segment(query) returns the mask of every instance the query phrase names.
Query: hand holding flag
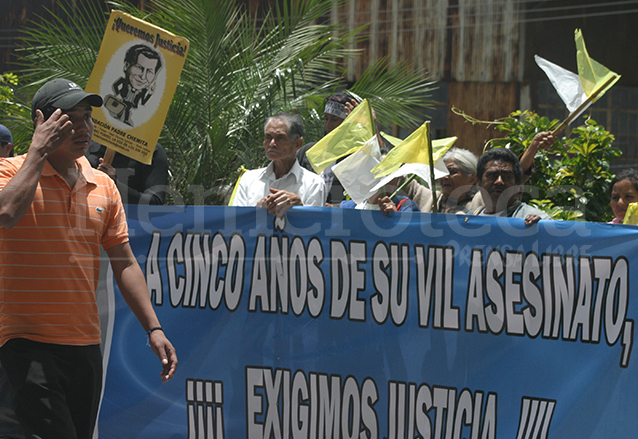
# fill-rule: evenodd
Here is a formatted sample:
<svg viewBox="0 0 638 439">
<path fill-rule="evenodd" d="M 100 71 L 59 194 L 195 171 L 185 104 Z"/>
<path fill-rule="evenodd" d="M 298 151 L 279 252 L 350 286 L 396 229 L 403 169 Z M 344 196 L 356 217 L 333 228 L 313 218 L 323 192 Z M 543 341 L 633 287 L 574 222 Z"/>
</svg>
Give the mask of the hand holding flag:
<svg viewBox="0 0 638 439">
<path fill-rule="evenodd" d="M 571 113 L 552 133 L 554 135 L 584 112 L 590 105 L 598 100 L 609 89 L 617 82 L 620 76 L 589 57 L 581 30 L 575 29 L 575 40 L 577 51 L 578 76 L 538 56 L 535 59 L 540 68 L 546 73 L 550 81 Z"/>
<path fill-rule="evenodd" d="M 401 143 L 390 151 L 386 157 L 371 171 L 375 174 L 375 178 L 379 178 L 391 174 L 396 171 L 404 164 L 409 164 L 418 163 L 427 165 L 431 165 L 435 163 L 450 149 L 457 139 L 456 137 L 442 139 L 431 141 L 429 126 L 430 122 L 427 121 Z M 433 166 L 430 166 L 430 187 L 434 199 L 436 199 L 435 182 L 435 176 L 433 170 Z M 436 205 L 433 210 L 436 212 Z"/>
</svg>

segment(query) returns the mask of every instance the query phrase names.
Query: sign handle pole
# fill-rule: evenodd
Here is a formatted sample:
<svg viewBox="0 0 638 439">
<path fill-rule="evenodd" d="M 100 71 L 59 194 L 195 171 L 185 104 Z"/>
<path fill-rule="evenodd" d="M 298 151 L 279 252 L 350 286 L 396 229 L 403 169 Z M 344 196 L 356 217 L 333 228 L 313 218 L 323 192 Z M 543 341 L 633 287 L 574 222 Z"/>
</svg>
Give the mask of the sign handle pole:
<svg viewBox="0 0 638 439">
<path fill-rule="evenodd" d="M 114 149 L 108 148 L 107 147 L 105 154 L 103 158 L 103 162 L 109 164 L 111 164 L 115 155 L 116 151 Z"/>
</svg>

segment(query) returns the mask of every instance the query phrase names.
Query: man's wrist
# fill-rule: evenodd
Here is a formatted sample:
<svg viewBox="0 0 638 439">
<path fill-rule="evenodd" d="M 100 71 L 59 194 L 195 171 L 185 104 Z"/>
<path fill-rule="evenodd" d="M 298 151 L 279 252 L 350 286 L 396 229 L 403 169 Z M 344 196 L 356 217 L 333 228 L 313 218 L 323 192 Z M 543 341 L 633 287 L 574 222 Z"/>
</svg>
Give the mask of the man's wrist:
<svg viewBox="0 0 638 439">
<path fill-rule="evenodd" d="M 163 333 L 165 332 L 161 326 L 157 326 L 149 329 L 146 333 L 147 341 L 147 345 L 150 346 L 150 340 L 151 336 L 154 331 L 160 331 Z"/>
</svg>

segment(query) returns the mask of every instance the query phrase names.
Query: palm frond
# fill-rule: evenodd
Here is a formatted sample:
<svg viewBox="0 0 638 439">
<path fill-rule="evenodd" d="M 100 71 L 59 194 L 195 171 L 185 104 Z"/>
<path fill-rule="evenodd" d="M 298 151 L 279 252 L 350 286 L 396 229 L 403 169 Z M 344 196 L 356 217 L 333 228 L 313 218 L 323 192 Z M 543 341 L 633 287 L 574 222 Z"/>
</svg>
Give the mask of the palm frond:
<svg viewBox="0 0 638 439">
<path fill-rule="evenodd" d="M 427 79 L 427 72 L 413 69 L 401 62 L 393 66 L 388 66 L 386 58 L 382 58 L 367 68 L 351 89 L 354 93 L 369 100 L 375 109 L 379 123 L 383 125 L 396 124 L 400 126 L 415 128 L 423 122 L 423 110 L 432 107 L 433 102 L 429 98 L 430 93 L 435 89 L 433 81 Z"/>
<path fill-rule="evenodd" d="M 33 88 L 53 78 L 64 77 L 72 80 L 83 86 L 87 83 L 97 58 L 108 17 L 103 8 L 90 2 L 77 6 L 77 10 L 72 10 L 70 5 L 59 4 L 63 13 L 58 15 L 52 14 L 48 17 L 39 17 L 46 21 L 46 26 L 32 21 L 23 38 L 20 51 L 22 55 L 18 64 L 24 67 L 21 71 L 21 78 L 26 88 Z M 71 22 L 67 17 L 74 17 Z"/>
<path fill-rule="evenodd" d="M 360 56 L 361 52 L 354 47 L 364 39 L 363 26 L 350 31 L 342 25 L 324 24 L 333 6 L 333 0 L 305 0 L 276 2 L 273 9 L 253 13 L 237 1 L 183 0 L 154 0 L 149 10 L 142 11 L 126 1 L 106 1 L 107 8 L 120 10 L 188 39 L 190 43 L 188 54 L 160 139 L 170 157 L 171 183 L 176 192 L 173 201 L 202 202 L 192 189 L 196 185 L 201 193 L 212 193 L 214 187 L 225 187 L 234 184 L 240 164 L 252 168 L 263 165 L 266 160 L 262 146 L 264 118 L 282 110 L 297 112 L 306 120 L 308 138 L 318 138 L 323 132 L 320 110 L 324 98 L 343 86 L 341 81 L 346 75 L 344 60 Z M 70 6 L 76 3 L 68 0 L 64 14 L 32 27 L 26 34 L 22 56 L 22 73 L 29 90 L 53 77 L 67 77 L 82 85 L 87 83 L 97 56 L 108 17 L 101 2 L 82 2 L 83 6 Z M 414 71 L 403 65 L 388 67 L 386 62 L 379 61 L 366 70 L 353 89 L 362 96 L 370 98 L 382 123 L 415 124 L 421 110 L 428 105 L 427 97 L 432 85 L 423 71 Z M 75 14 L 73 24 L 63 18 Z"/>
</svg>

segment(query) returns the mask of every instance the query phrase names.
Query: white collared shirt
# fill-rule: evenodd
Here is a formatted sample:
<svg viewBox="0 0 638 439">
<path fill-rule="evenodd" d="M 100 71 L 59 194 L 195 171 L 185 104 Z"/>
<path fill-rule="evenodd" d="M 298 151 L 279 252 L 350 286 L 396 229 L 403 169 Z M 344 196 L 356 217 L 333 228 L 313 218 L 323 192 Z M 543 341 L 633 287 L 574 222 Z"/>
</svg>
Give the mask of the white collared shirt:
<svg viewBox="0 0 638 439">
<path fill-rule="evenodd" d="M 299 195 L 304 206 L 324 207 L 325 203 L 325 199 L 326 195 L 324 181 L 320 176 L 309 171 L 301 167 L 296 160 L 289 172 L 280 178 L 276 178 L 273 161 L 266 167 L 246 172 L 241 178 L 233 201 L 231 206 L 256 206 L 259 201 L 270 193 L 270 188 L 289 191 Z"/>
</svg>

